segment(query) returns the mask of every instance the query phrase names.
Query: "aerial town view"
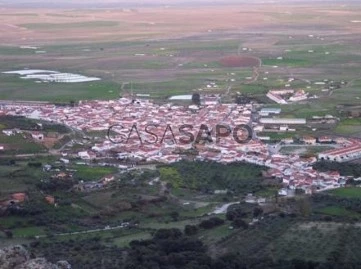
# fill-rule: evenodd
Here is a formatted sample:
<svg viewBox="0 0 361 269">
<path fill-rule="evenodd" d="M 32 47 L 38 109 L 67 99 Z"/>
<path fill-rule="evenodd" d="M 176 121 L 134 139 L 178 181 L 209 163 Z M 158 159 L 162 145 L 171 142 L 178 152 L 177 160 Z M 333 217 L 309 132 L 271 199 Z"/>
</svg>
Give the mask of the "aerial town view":
<svg viewBox="0 0 361 269">
<path fill-rule="evenodd" d="M 33 0 L 0 0 L 0 269 L 259 269 L 361 269 L 361 87 L 361 0 L 278 0 L 274 1 L 212 0 L 183 1 L 179 0 L 65 0 L 55 1 Z"/>
</svg>

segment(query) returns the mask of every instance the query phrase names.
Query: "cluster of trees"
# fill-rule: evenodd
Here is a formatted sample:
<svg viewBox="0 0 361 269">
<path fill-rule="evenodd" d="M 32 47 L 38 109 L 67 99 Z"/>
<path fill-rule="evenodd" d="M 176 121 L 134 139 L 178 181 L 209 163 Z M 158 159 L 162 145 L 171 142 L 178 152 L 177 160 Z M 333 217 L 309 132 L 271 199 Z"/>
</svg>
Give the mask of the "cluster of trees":
<svg viewBox="0 0 361 269">
<path fill-rule="evenodd" d="M 33 226 L 41 226 L 49 228 L 53 232 L 66 232 L 71 230 L 71 227 L 75 226 L 85 228 L 93 227 L 90 220 L 86 221 L 89 217 L 89 214 L 80 209 L 72 208 L 70 199 L 56 197 L 56 201 L 59 207 L 55 207 L 47 203 L 41 194 L 32 194 L 28 200 L 19 205 L 15 204 L 7 208 L 5 214 L 8 216 L 17 216 L 22 217 L 23 221 L 21 223 L 15 223 L 11 228 L 15 228 Z"/>
<path fill-rule="evenodd" d="M 146 170 L 137 171 L 135 170 L 126 172 L 122 174 L 121 173 L 120 181 L 126 183 L 124 184 L 129 184 L 127 183 L 132 182 L 132 184 L 141 183 L 145 183 L 145 182 L 156 178 L 159 177 L 160 174 L 158 170 L 152 170 L 148 169 Z"/>
<path fill-rule="evenodd" d="M 195 92 L 192 96 L 192 103 L 196 105 L 200 105 L 201 103 L 201 99 L 200 94 L 196 93 Z"/>
<path fill-rule="evenodd" d="M 218 258 L 213 258 L 208 255 L 206 246 L 199 240 L 185 235 L 180 231 L 175 228 L 170 230 L 158 230 L 154 235 L 152 239 L 143 241 L 135 241 L 131 242 L 128 252 L 128 257 L 125 262 L 123 268 L 127 269 L 136 268 L 155 268 L 159 269 L 174 268 L 199 269 L 197 268 L 208 269 L 247 269 L 245 268 L 260 269 L 313 269 L 358 268 L 359 264 L 350 264 L 339 262 L 332 260 L 323 263 L 312 261 L 308 261 L 307 259 L 275 260 L 270 257 L 248 258 L 244 258 L 236 252 L 230 253 Z"/>
<path fill-rule="evenodd" d="M 17 164 L 15 159 L 2 159 L 1 157 L 0 161 L 0 165 L 11 166 L 15 166 Z"/>
<path fill-rule="evenodd" d="M 68 179 L 64 180 L 54 179 L 48 179 L 50 180 L 45 180 L 40 182 L 36 184 L 36 187 L 41 190 L 45 191 L 49 193 L 51 192 L 62 191 L 67 191 L 71 189 L 77 182 L 75 179 Z"/>
<path fill-rule="evenodd" d="M 361 199 L 357 198 L 353 198 L 339 197 L 331 195 L 325 194 L 317 194 L 319 195 L 314 195 L 312 198 L 312 203 L 316 209 L 322 208 L 327 206 L 328 207 L 333 207 L 331 206 L 343 208 L 351 212 L 352 212 L 356 213 L 349 216 L 345 215 L 339 216 L 338 220 L 343 221 L 348 220 L 349 217 L 353 217 L 351 218 L 358 221 L 357 213 L 361 215 Z M 335 221 L 337 216 L 334 216 Z"/>
<path fill-rule="evenodd" d="M 205 220 L 202 221 L 199 225 L 200 228 L 207 229 L 211 229 L 218 226 L 222 225 L 226 222 L 222 219 L 217 217 L 212 217 L 212 218 Z"/>
<path fill-rule="evenodd" d="M 299 259 L 282 260 L 278 260 L 273 257 L 264 256 L 254 257 L 248 257 L 243 253 L 239 253 L 240 249 L 236 248 L 230 253 L 220 257 L 213 257 L 209 256 L 206 246 L 195 236 L 191 236 L 183 233 L 178 229 L 160 229 L 154 233 L 152 239 L 139 241 L 132 241 L 129 248 L 119 248 L 108 243 L 104 244 L 99 236 L 87 239 L 65 240 L 58 241 L 54 240 L 44 240 L 31 243 L 29 247 L 36 256 L 45 256 L 48 260 L 53 261 L 61 259 L 69 261 L 73 269 L 84 268 L 135 269 L 133 268 L 146 269 L 150 268 L 159 269 L 231 269 L 332 269 L 353 269 L 360 268 L 360 261 L 354 260 L 350 262 L 345 261 L 341 256 L 337 256 L 336 252 L 331 254 L 329 258 L 323 262 L 311 261 L 307 260 L 307 257 Z M 193 232 L 193 228 L 185 229 Z M 342 240 L 346 243 L 347 240 Z"/>
<path fill-rule="evenodd" d="M 46 123 L 47 122 L 42 123 L 42 127 L 38 125 L 36 121 L 20 116 L 10 116 L 4 115 L 6 116 L 0 116 L 0 122 L 8 128 L 8 129 L 19 128 L 23 130 L 42 130 L 50 132 L 67 133 L 69 132 L 68 128 L 65 125 Z"/>
<path fill-rule="evenodd" d="M 175 188 L 184 188 L 193 189 L 207 193 L 213 193 L 216 189 L 224 190 L 226 189 L 231 192 L 238 194 L 243 194 L 258 191 L 264 188 L 261 183 L 262 181 L 262 172 L 265 167 L 247 163 L 234 163 L 226 165 L 214 162 L 194 162 L 182 161 L 169 165 L 163 165 L 159 166 L 161 180 L 168 182 Z"/>
<path fill-rule="evenodd" d="M 313 166 L 314 169 L 322 172 L 333 171 L 339 171 L 342 176 L 348 176 L 361 177 L 361 166 L 358 164 L 347 163 L 329 162 L 325 161 L 316 162 Z"/>
<path fill-rule="evenodd" d="M 46 257 L 48 261 L 55 262 L 59 260 L 66 260 L 71 264 L 73 269 L 81 269 L 85 268 L 90 269 L 100 269 L 98 268 L 116 269 L 123 268 L 124 263 L 123 250 L 115 246 L 109 246 L 109 244 L 103 244 L 99 236 L 85 239 L 67 240 L 56 241 L 55 239 L 43 241 L 35 241 L 28 246 L 28 249 L 37 256 L 42 257 Z"/>
<path fill-rule="evenodd" d="M 244 219 L 256 218 L 260 217 L 263 213 L 263 209 L 262 208 L 257 206 L 252 209 L 248 208 L 247 209 L 241 204 L 236 204 L 231 206 L 227 209 L 226 218 L 226 219 L 232 222 L 232 227 L 235 228 L 239 228 L 248 229 L 249 225 L 247 221 Z"/>
<path fill-rule="evenodd" d="M 244 94 L 237 94 L 235 97 L 235 103 L 240 104 L 248 104 L 252 101 L 250 97 Z"/>
<path fill-rule="evenodd" d="M 42 167 L 42 163 L 40 162 L 28 162 L 28 164 L 27 164 L 29 167 L 38 168 Z"/>
</svg>

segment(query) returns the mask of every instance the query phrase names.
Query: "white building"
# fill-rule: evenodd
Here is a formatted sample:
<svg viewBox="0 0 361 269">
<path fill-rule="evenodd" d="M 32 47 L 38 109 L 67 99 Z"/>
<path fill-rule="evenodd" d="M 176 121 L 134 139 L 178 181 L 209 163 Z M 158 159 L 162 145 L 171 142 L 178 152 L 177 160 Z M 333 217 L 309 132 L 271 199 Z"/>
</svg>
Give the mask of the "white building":
<svg viewBox="0 0 361 269">
<path fill-rule="evenodd" d="M 44 140 L 44 134 L 38 132 L 34 132 L 31 134 L 33 139 L 40 141 Z"/>
<path fill-rule="evenodd" d="M 306 124 L 306 119 L 300 118 L 261 118 L 260 121 L 260 123 L 264 124 L 268 124 L 285 125 L 302 125 Z"/>
<path fill-rule="evenodd" d="M 260 110 L 259 114 L 262 116 L 269 116 L 271 114 L 277 114 L 277 115 L 281 113 L 281 108 L 264 108 Z"/>
</svg>

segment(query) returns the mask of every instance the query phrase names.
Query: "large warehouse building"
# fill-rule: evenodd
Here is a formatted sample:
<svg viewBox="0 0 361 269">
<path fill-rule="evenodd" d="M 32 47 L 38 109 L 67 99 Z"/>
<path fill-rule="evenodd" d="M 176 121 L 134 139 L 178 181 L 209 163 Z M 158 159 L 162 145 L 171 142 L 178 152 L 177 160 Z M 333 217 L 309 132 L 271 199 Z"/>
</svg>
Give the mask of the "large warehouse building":
<svg viewBox="0 0 361 269">
<path fill-rule="evenodd" d="M 260 123 L 264 124 L 285 125 L 302 125 L 306 124 L 306 119 L 300 118 L 261 118 L 260 121 Z"/>
</svg>

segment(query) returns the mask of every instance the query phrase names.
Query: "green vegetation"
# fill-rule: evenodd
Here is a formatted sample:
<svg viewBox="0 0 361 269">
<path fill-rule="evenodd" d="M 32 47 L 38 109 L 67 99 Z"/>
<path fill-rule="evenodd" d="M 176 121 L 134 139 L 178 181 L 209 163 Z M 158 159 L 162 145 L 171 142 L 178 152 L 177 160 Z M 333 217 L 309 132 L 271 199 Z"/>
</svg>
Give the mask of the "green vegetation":
<svg viewBox="0 0 361 269">
<path fill-rule="evenodd" d="M 255 165 L 243 163 L 235 163 L 227 165 L 209 162 L 187 162 L 183 161 L 167 166 L 160 166 L 159 170 L 161 180 L 165 181 L 171 184 L 173 188 L 185 188 L 199 190 L 212 193 L 215 190 L 227 190 L 234 193 L 241 194 L 258 191 L 262 189 L 261 182 L 262 177 L 261 173 L 264 169 L 263 167 Z"/>
<path fill-rule="evenodd" d="M 26 201 L 0 211 L 0 224 L 5 229 L 10 229 L 15 240 L 30 240 L 31 251 L 52 261 L 66 259 L 76 268 L 183 268 L 221 269 L 236 268 L 302 268 L 317 269 L 361 268 L 361 251 L 358 245 L 361 240 L 359 224 L 361 217 L 361 189 L 350 186 L 305 197 L 301 195 L 289 199 L 277 197 L 278 183 L 273 179 L 262 179 L 263 167 L 241 163 L 226 165 L 208 162 L 182 162 L 169 165 L 158 165 L 156 172 L 145 169 L 125 172 L 109 167 L 98 166 L 95 162 L 90 165 L 66 165 L 55 159 L 35 157 L 31 159 L 0 158 L 0 202 L 6 201 L 16 192 L 25 192 L 28 197 Z M 247 33 L 236 34 L 218 31 L 174 39 L 159 38 L 159 33 L 146 23 L 138 23 L 146 27 L 147 40 L 142 39 L 145 34 L 112 36 L 105 29 L 115 30 L 128 29 L 133 25 L 111 21 L 86 21 L 66 23 L 27 23 L 19 25 L 42 35 L 59 31 L 77 29 L 86 37 L 91 29 L 100 29 L 99 41 L 77 37 L 71 40 L 43 42 L 45 54 L 39 55 L 33 50 L 10 46 L 0 46 L 0 55 L 4 58 L 0 72 L 28 68 L 47 69 L 101 77 L 102 81 L 71 84 L 61 83 L 40 83 L 1 73 L 0 99 L 37 100 L 69 104 L 73 101 L 88 99 L 114 99 L 127 92 L 147 93 L 160 102 L 172 95 L 199 92 L 220 93 L 225 95 L 226 89 L 231 86 L 230 94 L 221 100 L 234 100 L 232 95 L 239 92 L 270 106 L 282 108 L 282 116 L 291 118 L 302 117 L 310 120 L 308 126 L 297 130 L 298 137 L 311 132 L 313 136 L 338 134 L 359 136 L 361 132 L 361 119 L 345 118 L 338 105 L 359 105 L 361 96 L 359 72 L 361 60 L 357 40 L 350 34 L 345 40 L 341 40 L 338 31 L 357 15 L 331 17 L 337 8 L 333 6 L 328 20 L 322 21 L 318 13 L 300 12 L 265 12 L 266 21 L 272 19 L 272 29 L 267 35 Z M 10 117 L 0 119 L 0 130 L 18 128 L 29 131 L 39 130 L 69 135 L 57 144 L 57 149 L 73 138 L 63 126 L 44 123 L 42 129 L 34 121 Z M 318 97 L 305 102 L 279 106 L 264 96 L 271 89 L 283 89 L 288 82 L 293 89 L 302 89 Z M 26 132 L 10 137 L 0 134 L 0 141 L 7 146 L 4 155 L 47 152 L 45 148 L 31 140 Z M 247 68 L 224 68 L 218 63 L 221 58 L 242 53 L 263 59 L 263 66 L 258 70 Z M 361 177 L 361 170 L 358 164 L 343 164 L 318 162 L 313 167 L 320 171 L 338 170 L 344 176 Z M 109 174 L 115 174 L 115 179 L 103 188 L 82 191 L 72 188 L 82 180 L 86 182 L 96 181 Z M 96 10 L 76 10 L 68 13 L 49 13 L 41 15 L 62 21 L 76 17 L 87 17 Z M 324 116 L 328 114 L 341 118 L 338 125 L 325 123 L 313 124 L 310 119 L 314 116 Z M 242 202 L 248 193 L 269 198 L 263 207 Z M 229 207 L 227 213 L 209 217 L 216 207 L 233 202 L 241 203 Z M 293 136 L 289 133 L 265 132 L 258 135 L 269 136 L 274 141 Z M 326 36 L 307 37 L 304 33 L 315 31 L 315 25 L 321 30 L 337 32 Z M 307 147 L 305 154 L 314 154 L 328 147 Z M 298 151 L 298 147 L 287 147 L 281 152 L 292 153 Z M 45 200 L 46 195 L 54 196 L 56 207 Z M 51 171 L 45 172 L 42 166 L 49 163 L 55 166 Z M 213 81 L 220 87 L 208 89 L 206 85 Z M 277 20 L 290 28 L 286 33 L 283 26 L 278 29 Z M 0 242 L 13 242 L 1 233 Z M 360 11 L 355 7 L 343 7 L 343 11 Z M 215 195 L 214 190 L 227 190 L 227 194 Z M 359 183 L 350 179 L 347 184 L 354 186 Z M 173 26 L 159 23 L 160 29 Z M 75 146 L 73 154 L 85 146 Z M 57 177 L 60 173 L 71 174 L 61 178 Z M 18 16 L 39 16 L 31 13 Z M 241 51 L 242 46 L 253 49 Z M 256 81 L 246 78 L 258 76 Z M 35 239 L 37 235 L 47 236 Z M 322 81 L 325 85 L 315 84 Z"/>
<path fill-rule="evenodd" d="M 335 130 L 336 133 L 344 135 L 351 135 L 349 134 L 359 135 L 361 130 L 361 119 L 357 118 L 352 118 L 354 119 L 343 119 L 337 126 Z"/>
<path fill-rule="evenodd" d="M 75 85 L 67 83 L 46 83 L 38 84 L 31 80 L 25 80 L 15 77 L 7 75 L 7 77 L 2 77 L 2 83 L 3 87 L 0 91 L 0 99 L 28 100 L 39 101 L 48 101 L 64 103 L 68 104 L 73 101 L 92 99 L 114 99 L 119 97 L 119 85 L 115 83 L 102 81 L 88 82 L 79 83 Z"/>
<path fill-rule="evenodd" d="M 342 176 L 346 176 L 361 177 L 361 167 L 358 165 L 360 164 L 344 163 L 331 162 L 323 161 L 319 161 L 313 165 L 313 168 L 319 171 L 339 171 Z"/>
<path fill-rule="evenodd" d="M 344 208 L 336 206 L 328 206 L 330 207 L 325 207 L 319 210 L 318 212 L 322 214 L 333 216 L 344 217 L 357 217 L 360 215 L 356 213 L 348 210 Z"/>
<path fill-rule="evenodd" d="M 53 137 L 61 136 L 62 135 L 67 134 L 71 131 L 66 127 L 64 125 L 54 124 L 45 121 L 33 120 L 18 116 L 0 116 L 0 131 L 4 130 L 5 129 L 13 130 L 15 129 L 19 131 L 14 131 L 12 135 L 8 136 L 2 132 L 0 132 L 0 137 L 1 144 L 6 149 L 0 152 L 0 157 L 4 156 L 22 154 L 34 154 L 34 155 L 47 152 L 45 145 L 33 139 L 30 132 L 37 131 L 42 132 L 45 136 L 49 135 Z M 64 145 L 59 141 L 58 146 Z"/>
<path fill-rule="evenodd" d="M 23 27 L 28 29 L 37 30 L 53 30 L 60 29 L 60 30 L 68 28 L 70 29 L 75 28 L 84 28 L 105 27 L 113 27 L 118 25 L 118 23 L 114 21 L 86 21 L 82 22 L 64 23 L 35 23 L 21 24 L 18 26 Z"/>
<path fill-rule="evenodd" d="M 17 228 L 12 230 L 14 238 L 15 237 L 31 237 L 35 235 L 40 235 L 44 234 L 44 230 L 40 227 L 38 226 L 34 226 L 36 227 Z"/>
<path fill-rule="evenodd" d="M 288 58 L 283 58 L 282 60 L 274 59 L 262 59 L 262 63 L 265 65 L 278 66 L 285 66 L 298 67 L 302 67 L 307 66 L 313 64 L 309 61 L 304 59 L 298 59 L 290 58 L 286 57 Z"/>
<path fill-rule="evenodd" d="M 69 132 L 69 130 L 66 126 L 58 124 L 53 124 L 49 122 L 29 119 L 24 117 L 18 116 L 0 116 L 0 129 L 16 129 L 32 131 L 55 132 L 59 133 L 64 134 Z"/>
<path fill-rule="evenodd" d="M 75 174 L 75 178 L 81 180 L 88 181 L 99 180 L 103 177 L 117 172 L 117 169 L 113 167 L 102 167 L 96 166 L 80 165 L 76 165 L 71 168 L 76 170 Z"/>
<path fill-rule="evenodd" d="M 314 265 L 325 264 L 338 253 L 340 257 L 336 263 L 356 263 L 360 253 L 353 245 L 352 240 L 344 241 L 343 238 L 358 238 L 359 228 L 352 223 L 360 218 L 361 199 L 354 193 L 342 196 L 336 193 L 347 188 L 315 195 L 310 198 L 297 197 L 288 201 L 280 200 L 276 203 L 271 193 L 266 213 L 261 206 L 240 202 L 229 207 L 225 215 L 208 216 L 220 202 L 225 203 L 230 202 L 232 192 L 238 199 L 243 199 L 243 194 L 251 192 L 260 193 L 270 191 L 274 194 L 277 188 L 268 188 L 260 177 L 263 167 L 240 163 L 224 165 L 210 162 L 182 162 L 169 165 L 161 165 L 155 170 L 136 170 L 119 174 L 110 167 L 74 165 L 69 166 L 70 171 L 74 171 L 74 177 L 60 180 L 50 188 L 46 188 L 47 180 L 39 182 L 39 178 L 46 179 L 60 172 L 43 172 L 41 164 L 51 161 L 46 159 L 35 159 L 30 162 L 16 161 L 12 164 L 4 162 L 1 167 L 0 179 L 12 178 L 11 183 L 20 185 L 3 185 L 8 191 L 1 194 L 3 200 L 15 190 L 26 191 L 30 196 L 20 207 L 20 211 L 15 208 L 0 218 L 3 227 L 12 231 L 14 239 L 32 240 L 29 246 L 35 254 L 45 256 L 50 260 L 62 258 L 67 260 L 76 268 L 99 266 L 99 260 L 109 268 L 128 268 L 129 264 L 137 264 L 135 249 L 144 255 L 148 253 L 149 259 L 158 262 L 159 250 L 165 243 L 172 253 L 167 260 L 172 264 L 174 255 L 186 255 L 183 251 L 197 245 L 198 254 L 192 253 L 193 258 L 202 255 L 209 260 L 209 268 L 218 268 L 220 263 L 224 269 L 229 261 L 222 254 L 235 255 L 239 258 L 230 259 L 237 264 L 246 264 L 252 268 L 257 265 L 261 268 L 282 268 L 277 266 L 304 261 L 304 257 Z M 117 178 L 106 189 L 82 193 L 69 192 L 70 187 L 83 177 L 96 179 L 112 172 Z M 56 198 L 57 207 L 47 203 L 39 190 Z M 214 189 L 229 189 L 228 195 L 218 196 L 213 194 Z M 148 185 L 150 181 L 158 177 L 174 186 L 166 186 L 161 182 Z M 341 244 L 350 249 L 350 253 L 344 255 L 338 250 Z M 254 218 L 260 219 L 257 223 L 251 223 Z M 119 252 L 127 253 L 127 256 L 119 256 Z M 64 169 L 63 164 L 54 168 Z M 66 234 L 87 231 L 89 233 Z M 268 264 L 271 256 L 274 264 Z M 127 226 L 119 226 L 126 222 Z M 34 236 L 42 236 L 33 240 Z M 148 268 L 147 262 L 142 264 Z M 281 212 L 287 208 L 287 213 Z M 179 246 L 186 243 L 184 247 Z"/>
<path fill-rule="evenodd" d="M 9 155 L 20 154 L 35 154 L 39 153 L 46 152 L 46 149 L 42 145 L 35 142 L 33 140 L 29 135 L 17 134 L 18 135 L 8 136 L 6 135 L 1 133 L 0 136 L 0 140 L 2 144 L 6 145 L 6 149 L 5 150 L 0 152 L 0 156 L 2 155 L 6 155 L 11 154 Z"/>
<path fill-rule="evenodd" d="M 357 187 L 348 187 L 346 188 L 341 188 L 330 191 L 330 193 L 334 195 L 339 197 L 350 198 L 357 198 L 361 199 L 361 188 Z"/>
</svg>

